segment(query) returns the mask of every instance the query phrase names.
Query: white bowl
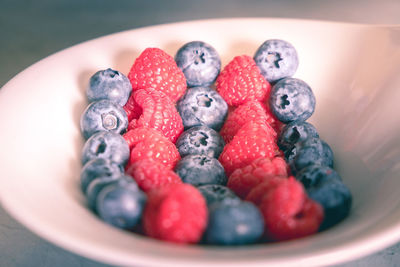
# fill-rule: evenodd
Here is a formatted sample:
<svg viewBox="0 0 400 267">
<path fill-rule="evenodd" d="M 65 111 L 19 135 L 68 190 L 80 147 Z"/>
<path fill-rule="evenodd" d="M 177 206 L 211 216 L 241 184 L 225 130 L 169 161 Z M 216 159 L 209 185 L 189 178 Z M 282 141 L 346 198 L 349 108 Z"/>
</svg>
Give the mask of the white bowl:
<svg viewBox="0 0 400 267">
<path fill-rule="evenodd" d="M 0 158 L 1 170 L 0 183 L 1 203 L 7 211 L 32 231 L 52 242 L 75 253 L 97 260 L 119 265 L 154 266 L 300 266 L 327 265 L 351 260 L 379 250 L 400 240 L 400 118 L 397 114 L 400 110 L 400 27 L 372 26 L 314 21 L 275 19 L 221 19 L 163 25 L 122 32 L 80 44 L 43 59 L 18 75 L 0 90 Z M 252 55 L 262 42 L 272 38 L 286 39 L 297 48 L 300 59 L 299 68 L 295 76 L 304 80 L 313 88 L 317 101 L 316 111 L 311 120 L 321 135 L 332 147 L 336 158 L 336 168 L 353 193 L 354 201 L 350 216 L 341 223 L 331 229 L 313 236 L 288 242 L 232 248 L 175 245 L 154 240 L 116 229 L 104 223 L 87 209 L 85 199 L 79 188 L 80 154 L 83 143 L 79 130 L 79 118 L 86 105 L 85 90 L 89 77 L 97 70 L 110 67 L 127 73 L 135 58 L 147 47 L 159 47 L 173 55 L 182 44 L 194 40 L 202 40 L 213 45 L 220 54 L 224 65 L 235 56 L 242 54 Z"/>
</svg>

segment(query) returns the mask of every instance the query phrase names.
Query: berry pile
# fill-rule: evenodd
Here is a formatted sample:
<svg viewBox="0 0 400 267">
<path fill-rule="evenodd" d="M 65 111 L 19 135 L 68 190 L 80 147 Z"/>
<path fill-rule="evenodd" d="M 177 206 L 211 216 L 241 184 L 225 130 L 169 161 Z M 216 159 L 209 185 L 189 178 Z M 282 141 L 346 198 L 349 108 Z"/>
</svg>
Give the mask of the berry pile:
<svg viewBox="0 0 400 267">
<path fill-rule="evenodd" d="M 321 139 L 315 127 L 306 121 L 314 112 L 316 102 L 312 89 L 304 81 L 292 77 L 299 64 L 296 49 L 284 40 L 267 40 L 258 49 L 253 57 L 246 55 L 235 56 L 222 70 L 220 57 L 215 49 L 207 43 L 196 41 L 187 43 L 178 50 L 174 58 L 159 48 L 146 48 L 135 60 L 127 76 L 113 69 L 100 70 L 91 77 L 86 93 L 89 104 L 81 117 L 81 132 L 86 141 L 82 153 L 81 188 L 87 198 L 88 206 L 104 221 L 116 227 L 129 230 L 162 240 L 179 243 L 195 243 L 221 245 L 237 245 L 288 240 L 307 236 L 331 227 L 345 218 L 349 213 L 352 201 L 351 193 L 333 167 L 333 152 L 327 143 Z"/>
</svg>

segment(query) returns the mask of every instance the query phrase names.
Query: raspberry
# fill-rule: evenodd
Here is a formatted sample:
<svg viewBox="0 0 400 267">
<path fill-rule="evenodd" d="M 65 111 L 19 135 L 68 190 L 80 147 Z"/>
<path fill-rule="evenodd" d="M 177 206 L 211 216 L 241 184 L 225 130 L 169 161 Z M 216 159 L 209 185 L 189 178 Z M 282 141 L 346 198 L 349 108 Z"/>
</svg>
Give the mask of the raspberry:
<svg viewBox="0 0 400 267">
<path fill-rule="evenodd" d="M 228 181 L 227 186 L 239 196 L 243 199 L 245 198 L 251 189 L 263 181 L 272 177 L 287 177 L 288 173 L 288 167 L 284 159 L 279 157 L 276 157 L 272 159 L 266 158 L 259 158 L 253 161 L 248 165 L 241 168 L 236 169 L 230 176 Z"/>
<path fill-rule="evenodd" d="M 140 118 L 141 114 L 142 116 L 143 111 L 142 107 L 136 102 L 134 97 L 133 96 L 133 92 L 128 99 L 126 103 L 123 107 L 127 115 L 128 119 L 129 123 L 130 122 L 134 119 Z"/>
<path fill-rule="evenodd" d="M 236 109 L 229 113 L 228 117 L 225 122 L 220 132 L 226 144 L 230 142 L 240 128 L 247 122 L 251 120 L 264 123 L 266 122 L 275 129 L 278 121 L 273 117 L 268 108 L 268 113 L 266 106 L 260 102 L 255 100 L 251 100 L 239 106 Z M 275 131 L 274 135 L 276 138 L 277 134 Z"/>
<path fill-rule="evenodd" d="M 259 206 L 264 218 L 266 235 L 270 238 L 276 241 L 281 241 L 303 237 L 317 232 L 323 219 L 323 208 L 317 203 L 308 198 L 301 183 L 297 181 L 294 177 L 290 177 L 277 185 L 277 186 L 266 192 Z"/>
<path fill-rule="evenodd" d="M 261 204 L 263 198 L 270 190 L 274 188 L 286 179 L 280 176 L 273 176 L 266 179 L 265 179 L 260 183 L 253 187 L 248 193 L 245 198 L 246 201 L 249 201 L 253 203 L 258 206 Z"/>
<path fill-rule="evenodd" d="M 261 74 L 260 71 L 255 62 L 249 55 L 236 56 L 231 62 L 229 62 L 221 72 L 216 81 L 216 89 L 228 104 L 232 106 L 238 106 L 250 100 L 255 100 L 264 101 L 271 88 L 270 84 L 265 79 Z"/>
<path fill-rule="evenodd" d="M 145 88 L 153 88 L 164 93 L 175 102 L 185 93 L 186 87 L 186 80 L 184 74 L 178 67 L 172 57 L 162 50 L 158 48 L 146 48 L 136 59 L 129 72 L 128 77 L 132 85 L 132 90 L 134 91 Z"/>
<path fill-rule="evenodd" d="M 148 159 L 145 159 L 134 162 L 128 169 L 126 173 L 132 176 L 139 186 L 144 192 L 148 192 L 149 190 L 169 184 L 178 184 L 182 183 L 180 177 L 173 171 L 160 162 Z"/>
<path fill-rule="evenodd" d="M 143 126 L 155 129 L 159 131 L 173 142 L 175 142 L 179 136 L 183 131 L 183 125 L 182 120 L 173 102 L 163 93 L 150 88 L 151 89 L 140 89 L 133 92 L 124 108 L 128 116 L 129 123 L 128 130 Z"/>
<path fill-rule="evenodd" d="M 277 134 L 278 135 L 279 135 L 281 131 L 285 124 L 284 124 L 276 118 L 276 117 L 272 112 L 269 106 L 270 105 L 266 105 L 265 112 L 266 110 L 267 117 L 267 121 L 270 126 L 274 129 Z"/>
<path fill-rule="evenodd" d="M 130 158 L 128 164 L 128 166 L 139 160 L 146 159 L 150 159 L 158 161 L 165 165 L 168 169 L 173 169 L 181 157 L 177 149 L 173 143 L 165 137 L 159 132 L 153 129 L 149 128 L 140 127 L 129 131 L 123 135 L 124 138 L 128 144 L 130 149 Z"/>
<path fill-rule="evenodd" d="M 187 184 L 179 184 L 161 187 L 148 192 L 148 201 L 144 212 L 143 221 L 145 233 L 151 237 L 163 240 L 179 243 L 197 243 L 201 238 L 206 227 L 208 216 L 206 202 L 203 196 L 194 186 Z"/>
<path fill-rule="evenodd" d="M 265 195 L 261 204 L 261 206 L 268 215 L 277 219 L 284 217 L 296 215 L 301 209 L 305 201 L 306 197 L 306 193 L 301 183 L 296 180 L 293 176 L 291 176 L 272 190 Z M 272 221 L 271 219 L 268 221 Z"/>
<path fill-rule="evenodd" d="M 245 124 L 242 127 L 237 133 L 230 143 L 225 146 L 219 158 L 220 161 L 223 166 L 228 177 L 235 169 L 243 167 L 251 163 L 255 159 L 263 157 L 272 158 L 276 156 L 280 153 L 276 143 L 275 142 L 275 137 L 272 132 L 272 130 L 267 124 L 250 121 Z"/>
</svg>

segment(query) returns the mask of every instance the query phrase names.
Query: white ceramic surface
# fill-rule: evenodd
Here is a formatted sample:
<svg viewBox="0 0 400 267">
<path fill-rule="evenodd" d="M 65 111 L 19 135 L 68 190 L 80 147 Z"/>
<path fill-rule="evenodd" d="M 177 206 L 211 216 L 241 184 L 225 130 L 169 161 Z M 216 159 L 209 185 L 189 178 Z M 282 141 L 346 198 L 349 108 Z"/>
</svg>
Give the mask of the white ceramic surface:
<svg viewBox="0 0 400 267">
<path fill-rule="evenodd" d="M 8 212 L 35 233 L 64 248 L 87 257 L 113 264 L 135 266 L 306 266 L 334 264 L 357 258 L 384 248 L 400 240 L 400 118 L 397 114 L 400 110 L 400 28 L 393 26 L 372 26 L 313 21 L 277 19 L 221 19 L 189 22 L 143 28 L 110 35 L 77 45 L 41 60 L 18 75 L 0 90 L 0 169 L 0 191 L 1 203 Z M 79 186 L 80 152 L 83 142 L 79 130 L 79 118 L 86 105 L 84 91 L 89 78 L 95 71 L 109 67 L 120 70 L 126 74 L 135 57 L 147 47 L 160 47 L 172 55 L 184 43 L 193 40 L 202 40 L 213 45 L 220 54 L 224 65 L 236 55 L 245 54 L 252 55 L 262 42 L 272 38 L 281 38 L 290 42 L 298 49 L 300 64 L 295 76 L 306 81 L 314 90 L 317 100 L 316 112 L 310 120 L 333 149 L 336 159 L 336 168 L 353 193 L 354 203 L 350 216 L 334 228 L 307 238 L 281 243 L 232 248 L 187 246 L 164 243 L 115 229 L 103 223 L 88 210 Z"/>
</svg>

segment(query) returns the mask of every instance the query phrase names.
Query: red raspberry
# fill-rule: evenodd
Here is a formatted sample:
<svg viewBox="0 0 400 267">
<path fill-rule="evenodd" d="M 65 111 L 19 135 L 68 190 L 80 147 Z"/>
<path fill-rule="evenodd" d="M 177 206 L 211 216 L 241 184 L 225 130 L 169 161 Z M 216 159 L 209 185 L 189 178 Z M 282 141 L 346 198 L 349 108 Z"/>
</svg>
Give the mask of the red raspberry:
<svg viewBox="0 0 400 267">
<path fill-rule="evenodd" d="M 127 115 L 129 123 L 130 122 L 135 119 L 137 120 L 142 115 L 143 111 L 142 107 L 136 102 L 134 97 L 134 93 L 131 93 L 131 94 L 123 108 Z"/>
<path fill-rule="evenodd" d="M 268 113 L 265 105 L 260 102 L 256 100 L 251 100 L 239 106 L 234 110 L 230 112 L 220 132 L 226 144 L 230 142 L 233 138 L 239 129 L 247 122 L 251 120 L 264 123 L 267 123 L 275 129 L 278 121 L 272 114 L 268 108 Z M 276 131 L 274 134 L 275 138 L 277 136 Z"/>
<path fill-rule="evenodd" d="M 176 146 L 159 132 L 153 129 L 141 127 L 142 128 L 136 128 L 127 132 L 123 136 L 127 142 L 131 150 L 128 165 L 129 166 L 137 161 L 144 159 L 149 159 L 158 161 L 165 165 L 167 168 L 172 169 L 174 168 L 176 164 L 181 158 Z"/>
<path fill-rule="evenodd" d="M 273 177 L 288 177 L 288 166 L 283 158 L 276 157 L 272 159 L 268 158 L 259 158 L 253 161 L 248 165 L 241 168 L 236 169 L 229 177 L 228 181 L 227 186 L 233 191 L 240 197 L 244 199 L 250 191 L 252 189 L 260 183 Z"/>
<path fill-rule="evenodd" d="M 236 106 L 240 105 L 250 100 L 254 100 L 265 101 L 270 90 L 271 86 L 261 74 L 260 71 L 252 57 L 245 55 L 236 57 L 226 65 L 219 75 L 216 81 L 216 88 L 219 93 L 229 105 Z"/>
<path fill-rule="evenodd" d="M 171 100 L 175 102 L 185 93 L 186 87 L 186 80 L 182 71 L 181 71 L 172 57 L 162 50 L 158 48 L 146 48 L 136 59 L 128 75 L 128 77 L 132 85 L 132 90 L 135 91 L 139 89 L 149 88 L 153 88 L 164 93 L 171 98 Z"/>
<path fill-rule="evenodd" d="M 235 169 L 243 167 L 251 163 L 254 159 L 265 157 L 272 158 L 280 154 L 278 146 L 275 142 L 275 138 L 271 130 L 272 130 L 267 124 L 250 121 L 245 124 L 242 127 L 231 141 L 224 148 L 219 158 L 220 163 L 222 164 L 228 177 Z"/>
<path fill-rule="evenodd" d="M 179 176 L 173 171 L 160 162 L 148 159 L 145 159 L 134 162 L 128 169 L 126 173 L 132 176 L 139 186 L 144 192 L 148 192 L 149 190 L 163 186 L 169 184 L 181 184 L 182 182 Z"/>
<path fill-rule="evenodd" d="M 177 184 L 157 188 L 148 192 L 148 198 L 143 217 L 143 221 L 145 233 L 151 237 L 163 240 L 180 243 L 197 243 L 201 238 L 207 224 L 208 216 L 206 202 L 201 193 L 193 186 L 189 184 Z"/>
<path fill-rule="evenodd" d="M 128 130 L 143 126 L 155 129 L 161 132 L 165 136 L 175 143 L 177 139 L 184 129 L 181 117 L 176 109 L 175 104 L 163 93 L 150 88 L 151 89 L 140 89 L 132 93 L 127 103 L 124 108 L 128 116 L 129 123 Z"/>
<path fill-rule="evenodd" d="M 272 176 L 267 179 L 263 180 L 263 181 L 252 188 L 247 195 L 245 199 L 247 201 L 249 201 L 253 203 L 258 207 L 261 203 L 263 198 L 267 193 L 269 191 L 274 188 L 280 183 L 286 179 L 280 176 Z"/>
<path fill-rule="evenodd" d="M 275 187 L 268 191 L 262 199 L 260 206 L 259 206 L 264 218 L 266 235 L 273 240 L 280 241 L 298 238 L 313 234 L 317 232 L 323 219 L 323 208 L 317 203 L 308 198 L 302 184 L 293 177 L 291 177 L 280 183 Z"/>
<path fill-rule="evenodd" d="M 274 129 L 278 137 L 279 133 L 280 134 L 282 127 L 283 129 L 284 124 L 276 118 L 277 117 L 273 114 L 268 105 L 264 107 L 267 115 L 267 121 L 270 126 Z"/>
</svg>

